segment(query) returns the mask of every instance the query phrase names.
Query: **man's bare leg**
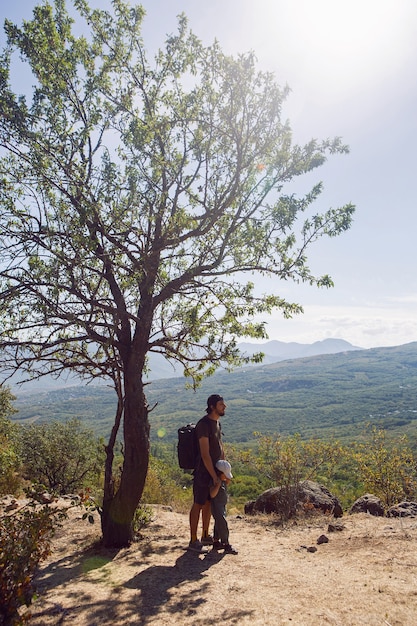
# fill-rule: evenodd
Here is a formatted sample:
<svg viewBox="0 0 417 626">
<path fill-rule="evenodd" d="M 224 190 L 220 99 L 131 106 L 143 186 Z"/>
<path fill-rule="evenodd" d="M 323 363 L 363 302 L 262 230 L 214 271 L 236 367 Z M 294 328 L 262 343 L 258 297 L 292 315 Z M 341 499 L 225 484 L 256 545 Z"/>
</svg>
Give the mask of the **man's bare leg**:
<svg viewBox="0 0 417 626">
<path fill-rule="evenodd" d="M 206 538 L 209 534 L 209 529 L 211 517 L 211 502 L 209 499 L 202 508 L 202 538 Z"/>
<path fill-rule="evenodd" d="M 200 515 L 200 511 L 203 507 L 197 503 L 193 503 L 189 516 L 190 525 L 190 529 L 191 543 L 197 540 L 198 523 Z"/>
</svg>

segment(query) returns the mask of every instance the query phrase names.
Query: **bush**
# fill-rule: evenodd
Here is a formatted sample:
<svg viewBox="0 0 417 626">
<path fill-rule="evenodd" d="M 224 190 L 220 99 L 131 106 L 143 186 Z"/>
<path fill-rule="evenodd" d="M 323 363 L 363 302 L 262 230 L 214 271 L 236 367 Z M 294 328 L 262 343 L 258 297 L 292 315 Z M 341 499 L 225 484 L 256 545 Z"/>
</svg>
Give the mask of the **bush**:
<svg viewBox="0 0 417 626">
<path fill-rule="evenodd" d="M 258 445 L 256 450 L 241 453 L 241 460 L 260 473 L 263 478 L 269 481 L 269 487 L 278 486 L 281 490 L 281 507 L 283 519 L 288 519 L 296 515 L 298 502 L 298 486 L 300 482 L 307 480 L 316 480 L 318 476 L 325 474 L 330 481 L 335 469 L 345 456 L 343 447 L 336 441 L 322 441 L 318 439 L 302 440 L 299 434 L 284 437 L 280 435 L 270 436 L 258 436 Z"/>
<path fill-rule="evenodd" d="M 51 492 L 63 495 L 73 493 L 98 482 L 104 463 L 104 443 L 95 437 L 92 431 L 82 426 L 80 420 L 73 418 L 64 423 L 54 422 L 33 425 L 23 428 L 21 435 L 22 458 L 24 466 L 24 476 L 32 481 L 44 484 Z"/>
<path fill-rule="evenodd" d="M 135 512 L 133 520 L 133 529 L 135 534 L 139 535 L 141 530 L 149 525 L 153 521 L 154 517 L 153 509 L 148 505 L 140 503 Z"/>
<path fill-rule="evenodd" d="M 240 473 L 238 473 L 233 466 L 233 474 L 234 478 L 228 486 L 229 501 L 228 508 L 230 512 L 236 513 L 243 512 L 245 504 L 249 501 L 255 499 L 264 491 L 269 487 L 269 483 L 261 478 L 257 476 Z"/>
<path fill-rule="evenodd" d="M 0 496 L 9 493 L 14 494 L 18 491 L 21 481 L 19 473 L 21 462 L 19 451 L 18 429 L 17 425 L 13 424 L 8 417 L 15 412 L 11 404 L 14 397 L 7 388 L 0 388 Z"/>
<path fill-rule="evenodd" d="M 163 504 L 171 506 L 180 512 L 191 506 L 192 498 L 190 494 L 190 490 L 192 483 L 192 475 L 183 471 L 178 469 L 178 465 L 172 466 L 159 459 L 151 457 L 146 482 L 141 501 L 151 504 Z"/>
<path fill-rule="evenodd" d="M 356 443 L 353 449 L 353 457 L 357 474 L 362 482 L 365 490 L 378 496 L 384 504 L 388 507 L 400 501 L 415 498 L 417 493 L 417 483 L 416 460 L 405 436 L 389 437 L 384 429 L 372 425 L 369 440 L 365 443 Z"/>
<path fill-rule="evenodd" d="M 23 605 L 30 606 L 34 593 L 33 579 L 40 562 L 48 556 L 50 549 L 50 542 L 56 527 L 66 514 L 64 510 L 46 505 L 40 505 L 35 501 L 30 501 L 28 505 L 14 511 L 3 513 L 0 518 L 0 623 L 4 626 L 14 626 L 24 623 L 30 616 L 21 616 L 18 611 Z"/>
</svg>

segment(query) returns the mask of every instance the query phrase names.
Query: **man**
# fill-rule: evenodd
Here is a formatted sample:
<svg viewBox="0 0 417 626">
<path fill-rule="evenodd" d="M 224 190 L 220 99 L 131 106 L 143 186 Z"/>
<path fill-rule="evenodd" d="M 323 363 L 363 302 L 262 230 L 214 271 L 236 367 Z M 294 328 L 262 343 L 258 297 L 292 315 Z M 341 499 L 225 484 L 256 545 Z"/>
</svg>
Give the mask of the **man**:
<svg viewBox="0 0 417 626">
<path fill-rule="evenodd" d="M 188 550 L 199 552 L 205 552 L 205 545 L 209 545 L 213 542 L 208 532 L 211 515 L 210 486 L 216 485 L 221 481 L 214 466 L 219 459 L 224 459 L 224 454 L 221 436 L 220 418 L 225 414 L 226 405 L 222 397 L 216 393 L 208 398 L 206 415 L 198 421 L 195 431 L 199 446 L 200 458 L 194 471 L 193 490 L 194 501 L 190 513 L 190 532 L 191 536 Z M 197 535 L 200 512 L 202 516 L 203 531 L 201 541 L 198 540 Z"/>
</svg>

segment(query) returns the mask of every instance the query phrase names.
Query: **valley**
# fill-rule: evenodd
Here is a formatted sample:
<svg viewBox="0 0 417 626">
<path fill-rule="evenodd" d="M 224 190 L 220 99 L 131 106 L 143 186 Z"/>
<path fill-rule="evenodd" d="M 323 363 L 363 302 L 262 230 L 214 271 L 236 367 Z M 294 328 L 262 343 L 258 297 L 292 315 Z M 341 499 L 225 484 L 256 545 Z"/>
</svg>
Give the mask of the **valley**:
<svg viewBox="0 0 417 626">
<path fill-rule="evenodd" d="M 186 381 L 182 376 L 154 380 L 147 386 L 147 396 L 150 407 L 151 438 L 153 442 L 176 443 L 177 429 L 183 424 L 195 421 L 204 414 L 207 396 L 214 392 L 223 395 L 227 403 L 227 411 L 222 423 L 225 441 L 236 444 L 247 444 L 254 439 L 254 432 L 287 434 L 300 433 L 303 438 L 334 436 L 342 440 L 357 439 L 367 423 L 371 422 L 393 432 L 407 434 L 412 442 L 416 440 L 417 427 L 417 342 L 400 346 L 368 349 L 351 349 L 341 352 L 283 360 L 258 366 L 247 366 L 230 373 L 222 371 L 205 380 L 200 388 L 195 391 L 186 387 Z M 39 390 L 22 393 L 14 389 L 18 412 L 13 418 L 21 423 L 29 423 L 40 420 L 63 420 L 77 416 L 100 436 L 107 437 L 113 422 L 116 404 L 114 391 L 105 385 L 76 385 L 53 389 L 42 389 L 39 381 Z"/>
</svg>

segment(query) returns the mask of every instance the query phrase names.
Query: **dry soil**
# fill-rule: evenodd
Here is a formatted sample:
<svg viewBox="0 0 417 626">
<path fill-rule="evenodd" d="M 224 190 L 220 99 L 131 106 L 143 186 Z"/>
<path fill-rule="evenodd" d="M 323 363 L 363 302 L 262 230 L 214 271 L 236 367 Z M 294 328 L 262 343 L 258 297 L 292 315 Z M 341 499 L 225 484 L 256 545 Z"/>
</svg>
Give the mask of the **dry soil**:
<svg viewBox="0 0 417 626">
<path fill-rule="evenodd" d="M 96 543 L 101 535 L 98 520 L 93 526 L 82 520 L 80 509 L 73 509 L 54 539 L 51 556 L 42 565 L 36 580 L 38 595 L 31 609 L 30 626 L 70 625 L 76 626 L 128 625 L 143 626 L 177 624 L 185 626 L 267 625 L 318 626 L 327 624 L 345 626 L 415 626 L 417 622 L 417 520 L 411 518 L 395 519 L 373 517 L 367 514 L 347 515 L 337 522 L 345 528 L 329 533 L 328 526 L 335 521 L 322 515 L 284 528 L 268 517 L 229 516 L 231 543 L 240 551 L 236 556 L 213 551 L 205 555 L 188 552 L 188 516 L 159 506 L 154 508 L 154 519 L 139 541 L 124 550 L 105 550 Z M 318 544 L 317 539 L 324 534 L 329 542 Z"/>
</svg>

